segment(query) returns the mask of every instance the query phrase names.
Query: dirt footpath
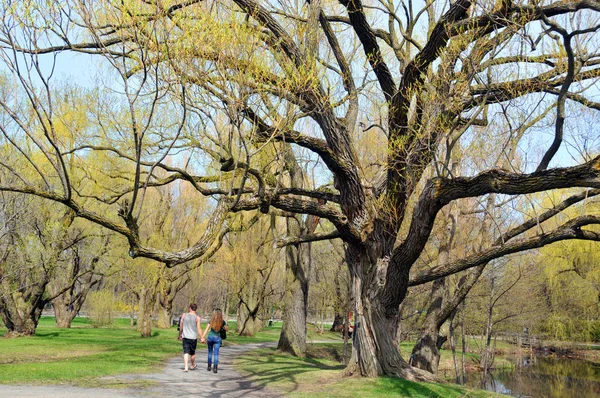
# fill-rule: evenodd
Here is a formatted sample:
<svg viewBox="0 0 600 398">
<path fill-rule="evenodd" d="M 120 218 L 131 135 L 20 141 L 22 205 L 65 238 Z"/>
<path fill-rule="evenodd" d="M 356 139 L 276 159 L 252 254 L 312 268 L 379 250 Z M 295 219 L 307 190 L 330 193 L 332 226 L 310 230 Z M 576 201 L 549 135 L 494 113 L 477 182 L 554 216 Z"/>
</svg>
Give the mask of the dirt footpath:
<svg viewBox="0 0 600 398">
<path fill-rule="evenodd" d="M 91 398 L 110 397 L 120 398 L 159 397 L 181 397 L 191 394 L 196 397 L 234 398 L 241 397 L 281 397 L 278 393 L 252 383 L 232 368 L 232 363 L 235 357 L 246 351 L 258 348 L 271 347 L 276 343 L 263 343 L 222 347 L 220 352 L 219 365 L 219 372 L 215 374 L 206 370 L 207 348 L 197 351 L 197 358 L 198 369 L 187 373 L 183 372 L 183 360 L 182 355 L 169 360 L 161 373 L 151 374 L 130 374 L 114 376 L 115 380 L 154 381 L 154 386 L 146 388 L 113 389 L 95 388 L 84 388 L 65 385 L 38 386 L 18 385 L 0 385 L 0 397 L 21 397 L 74 398 L 87 397 Z"/>
</svg>

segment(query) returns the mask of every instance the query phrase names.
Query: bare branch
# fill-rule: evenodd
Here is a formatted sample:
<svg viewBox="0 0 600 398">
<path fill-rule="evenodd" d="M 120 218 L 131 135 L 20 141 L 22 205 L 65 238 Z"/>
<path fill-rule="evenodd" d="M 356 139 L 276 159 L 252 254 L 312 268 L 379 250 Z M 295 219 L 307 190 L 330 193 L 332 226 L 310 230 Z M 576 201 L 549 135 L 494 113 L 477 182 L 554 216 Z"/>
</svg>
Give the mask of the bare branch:
<svg viewBox="0 0 600 398">
<path fill-rule="evenodd" d="M 374 71 L 387 101 L 390 101 L 396 93 L 396 85 L 390 72 L 384 60 L 372 29 L 366 18 L 361 0 L 340 0 L 340 3 L 346 7 L 351 25 L 353 26 L 354 30 L 362 44 L 366 57 Z"/>
<path fill-rule="evenodd" d="M 594 216 L 582 216 L 573 219 L 565 223 L 561 226 L 550 232 L 538 235 L 533 237 L 507 243 L 500 246 L 494 246 L 482 252 L 462 259 L 452 263 L 432 268 L 425 273 L 415 275 L 410 281 L 411 286 L 421 284 L 465 270 L 488 262 L 494 259 L 510 254 L 541 247 L 558 241 L 574 239 L 596 241 L 600 241 L 600 234 L 593 231 L 580 229 L 581 227 L 600 224 L 600 217 Z"/>
<path fill-rule="evenodd" d="M 341 234 L 337 231 L 335 231 L 328 233 L 314 234 L 298 236 L 289 236 L 281 238 L 277 240 L 276 247 L 281 248 L 286 246 L 297 245 L 303 243 L 313 242 L 341 238 Z"/>
</svg>

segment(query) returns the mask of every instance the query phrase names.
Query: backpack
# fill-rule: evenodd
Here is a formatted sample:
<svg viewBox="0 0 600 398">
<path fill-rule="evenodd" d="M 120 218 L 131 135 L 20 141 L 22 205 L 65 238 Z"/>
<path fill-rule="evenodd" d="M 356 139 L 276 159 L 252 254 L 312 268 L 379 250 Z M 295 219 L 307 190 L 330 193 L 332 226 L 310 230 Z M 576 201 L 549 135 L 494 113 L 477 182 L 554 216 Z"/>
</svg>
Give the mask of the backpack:
<svg viewBox="0 0 600 398">
<path fill-rule="evenodd" d="M 227 332 L 225 328 L 226 324 L 224 321 L 223 324 L 220 330 L 219 331 L 220 336 L 222 340 L 225 340 L 227 337 Z"/>
</svg>

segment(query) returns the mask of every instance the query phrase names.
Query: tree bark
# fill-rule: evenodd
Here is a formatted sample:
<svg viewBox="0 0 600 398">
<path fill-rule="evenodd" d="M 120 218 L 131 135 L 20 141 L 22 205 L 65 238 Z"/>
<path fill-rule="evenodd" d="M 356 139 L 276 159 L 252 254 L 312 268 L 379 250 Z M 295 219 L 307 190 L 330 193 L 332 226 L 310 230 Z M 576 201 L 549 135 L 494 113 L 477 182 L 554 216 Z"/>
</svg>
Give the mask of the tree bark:
<svg viewBox="0 0 600 398">
<path fill-rule="evenodd" d="M 95 275 L 94 271 L 102 255 L 106 249 L 108 242 L 108 238 L 100 252 L 89 259 L 83 259 L 80 254 L 79 250 L 74 250 L 71 258 L 64 269 L 56 273 L 54 280 L 49 283 L 47 289 L 51 297 L 50 302 L 54 310 L 56 325 L 59 328 L 70 328 L 73 320 L 81 308 L 91 288 L 99 283 L 103 277 Z M 87 273 L 80 275 L 83 269 L 87 270 Z"/>
<path fill-rule="evenodd" d="M 456 352 L 455 326 L 455 322 L 454 322 L 457 311 L 456 309 L 451 316 L 449 320 L 449 337 L 451 348 L 455 373 L 455 382 L 459 385 L 461 382 L 461 378 L 459 373 Z"/>
<path fill-rule="evenodd" d="M 352 356 L 345 373 L 359 373 L 363 376 L 374 377 L 385 375 L 391 375 L 414 381 L 430 381 L 435 380 L 435 376 L 412 367 L 400 356 L 399 350 L 395 343 L 395 330 L 398 320 L 387 318 L 384 314 L 381 306 L 371 301 L 367 295 L 357 298 L 356 311 L 357 312 L 353 340 L 353 351 Z M 360 285 L 359 281 L 355 282 Z"/>
<path fill-rule="evenodd" d="M 282 329 L 278 345 L 278 350 L 287 352 L 293 355 L 302 357 L 306 355 L 306 322 L 308 307 L 308 296 L 310 279 L 308 274 L 310 271 L 310 244 L 299 244 L 297 247 L 291 246 L 286 247 L 287 285 L 284 308 L 284 313 Z M 299 217 L 287 218 L 288 228 L 288 235 L 293 236 L 299 236 L 306 228 L 301 228 L 302 222 Z"/>
<path fill-rule="evenodd" d="M 305 356 L 306 352 L 306 331 L 307 301 L 306 303 L 308 289 L 303 287 L 302 281 L 295 277 L 291 271 L 288 271 L 288 282 L 286 286 L 285 302 L 284 307 L 283 324 L 277 348 L 281 351 L 289 353 L 296 356 Z"/>
<path fill-rule="evenodd" d="M 158 310 L 157 328 L 162 329 L 169 329 L 171 326 L 171 322 L 173 314 L 172 306 L 172 302 L 170 308 L 166 308 L 161 305 Z"/>
<path fill-rule="evenodd" d="M 4 337 L 31 336 L 35 334 L 38 323 L 41 316 L 45 301 L 41 300 L 43 289 L 33 296 L 36 296 L 31 300 L 26 300 L 21 292 L 13 292 L 0 296 L 0 315 L 5 325 L 8 330 Z"/>
<path fill-rule="evenodd" d="M 183 289 L 190 281 L 189 275 L 183 275 L 174 280 L 170 278 L 173 276 L 165 275 L 158 282 L 157 302 L 158 306 L 158 314 L 157 327 L 161 329 L 170 329 L 173 315 L 173 304 L 177 293 Z M 224 316 L 226 316 L 226 312 L 224 312 Z"/>
<path fill-rule="evenodd" d="M 262 320 L 258 316 L 257 311 L 252 312 L 248 310 L 246 306 L 243 303 L 240 307 L 239 314 L 236 331 L 240 336 L 253 336 L 261 330 L 262 326 Z"/>
<path fill-rule="evenodd" d="M 431 373 L 436 374 L 438 369 L 440 357 L 440 351 L 442 344 L 446 341 L 446 337 L 440 335 L 440 329 L 449 316 L 453 313 L 454 307 L 458 306 L 464 297 L 461 293 L 466 296 L 466 291 L 460 289 L 455 293 L 456 297 L 450 303 L 448 299 L 449 288 L 445 278 L 436 280 L 432 284 L 429 305 L 419 339 L 413 349 L 411 355 L 410 364 Z M 448 231 L 439 247 L 437 263 L 445 263 L 448 261 L 450 249 L 453 242 L 456 230 L 456 215 L 448 214 L 444 219 L 445 226 Z"/>
<path fill-rule="evenodd" d="M 53 300 L 51 302 L 54 312 L 56 324 L 56 328 L 70 328 L 71 324 L 77 313 L 79 309 L 75 310 L 75 306 L 71 307 L 70 300 L 66 299 L 65 295 L 61 295 Z"/>
<path fill-rule="evenodd" d="M 59 328 L 70 328 L 73 320 L 77 315 L 81 309 L 89 292 L 90 288 L 99 283 L 102 278 L 93 280 L 93 276 L 91 273 L 90 276 L 79 285 L 79 292 L 74 295 L 75 284 L 63 294 L 56 297 L 50 301 L 54 310 L 55 315 L 56 325 Z"/>
<path fill-rule="evenodd" d="M 465 316 L 466 300 L 463 300 L 461 311 L 461 318 L 460 322 L 461 326 L 461 384 L 466 384 L 466 366 L 465 361 L 466 347 L 465 324 Z"/>
<path fill-rule="evenodd" d="M 419 338 L 411 353 L 411 365 L 429 372 L 436 375 L 440 358 L 440 348 L 447 338 L 439 334 L 440 328 L 445 319 L 440 323 L 439 315 L 442 309 L 445 291 L 445 278 L 434 282 L 432 288 L 432 292 L 430 298 L 430 303 L 421 333 Z"/>
<path fill-rule="evenodd" d="M 151 294 L 146 287 L 142 287 L 138 297 L 138 310 L 137 331 L 141 333 L 141 337 L 151 337 L 152 333 L 152 328 L 151 307 L 150 298 Z"/>
<path fill-rule="evenodd" d="M 285 297 L 283 325 L 278 344 L 278 350 L 302 357 L 306 355 L 306 321 L 308 310 L 308 298 L 311 268 L 311 248 L 310 243 L 286 246 L 287 289 Z M 310 216 L 304 222 L 301 216 L 297 215 L 286 219 L 287 235 L 291 237 L 298 237 L 314 232 L 318 224 L 318 217 Z M 291 186 L 295 188 L 303 188 L 303 173 L 290 147 L 285 146 L 285 164 L 290 176 Z"/>
<path fill-rule="evenodd" d="M 387 258 L 379 258 L 376 264 L 371 263 L 372 256 L 368 256 L 363 246 L 348 245 L 346 252 L 347 260 L 352 269 L 351 275 L 353 295 L 355 299 L 355 326 L 353 334 L 353 348 L 352 355 L 345 372 L 347 375 L 356 374 L 368 377 L 375 377 L 384 375 L 395 376 L 414 381 L 432 381 L 437 379 L 432 374 L 410 366 L 401 356 L 395 338 L 398 325 L 398 311 L 391 316 L 382 304 L 379 297 L 382 288 L 381 279 L 385 274 L 386 266 L 388 262 Z M 358 271 L 362 271 L 359 275 Z"/>
<path fill-rule="evenodd" d="M 336 312 L 332 326 L 330 329 L 331 332 L 340 332 L 344 324 L 344 318 L 343 314 L 337 313 Z"/>
</svg>

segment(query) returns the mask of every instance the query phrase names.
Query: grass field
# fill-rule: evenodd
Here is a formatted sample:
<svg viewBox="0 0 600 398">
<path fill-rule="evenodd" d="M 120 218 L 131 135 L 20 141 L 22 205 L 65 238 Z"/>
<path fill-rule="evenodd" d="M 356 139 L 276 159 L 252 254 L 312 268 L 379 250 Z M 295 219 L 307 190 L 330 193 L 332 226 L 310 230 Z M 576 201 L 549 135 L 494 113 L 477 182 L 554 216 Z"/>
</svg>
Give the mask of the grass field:
<svg viewBox="0 0 600 398">
<path fill-rule="evenodd" d="M 147 373 L 161 369 L 166 359 L 181 354 L 181 344 L 177 339 L 178 332 L 175 327 L 167 330 L 153 329 L 153 335 L 149 338 L 142 338 L 136 330 L 130 327 L 129 319 L 115 319 L 113 327 L 92 328 L 86 318 L 75 318 L 71 329 L 57 329 L 53 317 L 42 317 L 35 336 L 8 339 L 0 338 L 0 383 L 26 383 L 30 384 L 67 383 L 85 386 L 112 383 L 108 381 L 99 381 L 100 377 L 131 373 Z M 253 337 L 241 337 L 230 332 L 224 345 L 254 343 L 278 340 L 282 323 L 277 323 L 271 328 L 266 328 Z M 337 334 L 319 335 L 311 331 L 308 339 L 340 339 Z M 235 322 L 229 322 L 230 329 L 235 330 Z M 0 336 L 4 335 L 6 329 L 0 328 Z"/>
<path fill-rule="evenodd" d="M 108 387 L 139 387 L 150 386 L 150 382 L 119 380 L 117 375 L 131 373 L 145 373 L 159 371 L 167 359 L 181 354 L 181 344 L 177 339 L 177 331 L 174 327 L 168 330 L 154 329 L 152 337 L 143 339 L 136 330 L 130 327 L 128 319 L 116 319 L 112 327 L 94 328 L 89 325 L 86 318 L 76 318 L 71 329 L 56 329 L 53 317 L 42 317 L 35 336 L 18 338 L 0 338 L 0 383 L 35 384 L 51 384 L 64 383 L 81 386 Z M 352 378 L 341 378 L 343 345 L 339 333 L 317 333 L 313 326 L 308 327 L 307 341 L 330 341 L 326 344 L 311 344 L 307 358 L 297 358 L 277 353 L 272 349 L 255 351 L 243 356 L 236 362 L 236 366 L 260 384 L 265 384 L 297 397 L 391 396 L 432 397 L 453 397 L 463 396 L 482 397 L 491 395 L 480 391 L 470 392 L 454 385 L 422 384 L 387 378 L 372 379 Z M 278 341 L 282 323 L 276 323 L 273 327 L 264 329 L 254 337 L 240 337 L 231 331 L 225 345 Z M 403 343 L 402 350 L 404 354 L 411 349 L 410 343 Z M 235 330 L 235 322 L 229 322 L 230 329 Z M 7 330 L 0 328 L 0 337 Z M 114 376 L 107 380 L 103 376 Z"/>
<path fill-rule="evenodd" d="M 340 344 L 315 344 L 310 347 L 308 358 L 298 358 L 277 352 L 273 349 L 262 349 L 249 352 L 238 358 L 235 363 L 236 367 L 250 378 L 259 384 L 282 391 L 291 397 L 301 398 L 316 397 L 375 397 L 449 397 L 498 397 L 502 396 L 480 390 L 471 390 L 452 384 L 419 383 L 393 378 L 374 378 L 368 379 L 356 377 L 342 377 L 343 364 L 338 361 Z"/>
<path fill-rule="evenodd" d="M 5 339 L 0 339 L 0 383 L 28 383 L 37 384 L 66 382 L 83 386 L 92 384 L 96 385 L 98 377 L 128 373 L 141 373 L 157 370 L 166 359 L 179 353 L 181 349 L 176 330 L 154 330 L 152 338 L 141 338 L 138 332 L 129 327 L 129 320 L 119 319 L 115 321 L 115 326 L 104 328 L 92 328 L 85 318 L 76 318 L 71 329 L 56 329 L 53 317 L 42 317 L 35 336 Z M 0 334 L 4 334 L 5 330 L 0 330 Z"/>
</svg>

